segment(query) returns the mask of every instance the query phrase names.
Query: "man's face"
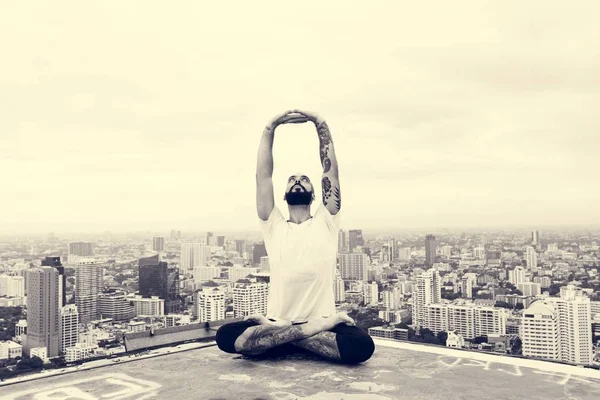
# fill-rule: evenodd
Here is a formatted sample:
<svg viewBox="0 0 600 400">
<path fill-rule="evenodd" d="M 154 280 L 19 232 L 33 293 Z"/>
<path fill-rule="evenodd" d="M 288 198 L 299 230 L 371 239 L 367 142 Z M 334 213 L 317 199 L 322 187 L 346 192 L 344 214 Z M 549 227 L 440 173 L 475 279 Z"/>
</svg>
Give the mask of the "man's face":
<svg viewBox="0 0 600 400">
<path fill-rule="evenodd" d="M 314 190 L 309 178 L 306 176 L 301 174 L 297 174 L 291 176 L 288 180 L 284 199 L 290 205 L 310 205 L 314 199 Z"/>
</svg>

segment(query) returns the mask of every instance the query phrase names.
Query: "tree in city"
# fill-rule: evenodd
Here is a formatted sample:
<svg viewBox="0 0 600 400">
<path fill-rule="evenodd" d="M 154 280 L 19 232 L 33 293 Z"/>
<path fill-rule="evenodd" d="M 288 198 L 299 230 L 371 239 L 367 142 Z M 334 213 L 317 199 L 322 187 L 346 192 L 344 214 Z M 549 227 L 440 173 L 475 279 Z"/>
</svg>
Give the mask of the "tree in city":
<svg viewBox="0 0 600 400">
<path fill-rule="evenodd" d="M 473 344 L 478 344 L 487 343 L 488 338 L 486 337 L 488 336 L 476 336 L 472 341 Z"/>
<path fill-rule="evenodd" d="M 17 365 L 16 368 L 19 370 L 30 370 L 30 369 L 34 370 L 41 369 L 43 366 L 43 360 L 40 358 L 36 356 L 32 357 L 26 357 L 21 360 Z"/>
<path fill-rule="evenodd" d="M 509 303 L 502 301 L 496 301 L 496 304 L 495 302 L 494 307 L 501 308 L 511 309 L 513 308 Z"/>
<path fill-rule="evenodd" d="M 522 341 L 518 336 L 510 340 L 510 354 L 517 355 L 521 355 L 522 353 Z"/>
</svg>

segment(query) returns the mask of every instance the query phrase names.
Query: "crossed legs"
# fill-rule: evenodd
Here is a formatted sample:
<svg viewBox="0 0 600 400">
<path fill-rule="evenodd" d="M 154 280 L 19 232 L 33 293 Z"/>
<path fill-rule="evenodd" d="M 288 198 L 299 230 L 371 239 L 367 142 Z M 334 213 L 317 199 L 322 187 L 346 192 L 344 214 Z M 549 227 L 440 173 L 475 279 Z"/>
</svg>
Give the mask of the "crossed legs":
<svg viewBox="0 0 600 400">
<path fill-rule="evenodd" d="M 344 313 L 340 313 L 328 318 L 319 318 L 311 320 L 304 324 L 294 325 L 287 323 L 271 322 L 263 317 L 255 317 L 248 320 L 225 325 L 218 329 L 216 340 L 220 349 L 227 352 L 253 356 L 264 354 L 272 350 L 293 347 L 301 348 L 331 360 L 346 363 L 360 363 L 370 358 L 374 351 L 374 345 L 372 339 L 361 329 L 354 326 L 353 320 Z"/>
</svg>

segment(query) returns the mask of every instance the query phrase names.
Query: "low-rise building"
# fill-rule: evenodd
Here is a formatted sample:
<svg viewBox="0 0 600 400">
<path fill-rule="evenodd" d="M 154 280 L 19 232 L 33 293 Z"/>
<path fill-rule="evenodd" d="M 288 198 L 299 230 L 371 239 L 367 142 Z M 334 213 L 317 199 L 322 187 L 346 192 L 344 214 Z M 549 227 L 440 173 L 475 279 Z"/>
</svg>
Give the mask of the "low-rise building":
<svg viewBox="0 0 600 400">
<path fill-rule="evenodd" d="M 13 359 L 17 357 L 22 357 L 22 350 L 23 346 L 13 341 L 8 340 L 6 341 L 0 341 L 0 360 Z"/>
</svg>

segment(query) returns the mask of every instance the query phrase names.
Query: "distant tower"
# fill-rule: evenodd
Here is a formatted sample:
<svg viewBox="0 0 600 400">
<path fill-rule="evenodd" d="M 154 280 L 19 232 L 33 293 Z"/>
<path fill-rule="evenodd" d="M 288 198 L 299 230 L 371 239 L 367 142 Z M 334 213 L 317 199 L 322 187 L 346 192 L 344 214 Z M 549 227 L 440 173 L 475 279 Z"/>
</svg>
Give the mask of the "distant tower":
<svg viewBox="0 0 600 400">
<path fill-rule="evenodd" d="M 437 249 L 436 239 L 434 235 L 430 234 L 426 236 L 425 243 L 426 261 L 426 265 L 430 267 L 435 263 L 436 257 L 436 247 Z"/>
<path fill-rule="evenodd" d="M 352 252 L 356 247 L 360 246 L 364 246 L 364 242 L 362 232 L 362 230 L 349 230 L 349 252 Z"/>
<path fill-rule="evenodd" d="M 396 260 L 398 252 L 396 240 L 393 236 L 389 241 L 389 245 L 388 249 L 389 253 L 389 261 L 392 262 Z"/>
<path fill-rule="evenodd" d="M 235 240 L 236 250 L 239 254 L 241 258 L 242 257 L 244 256 L 245 248 L 245 244 L 246 246 L 245 240 Z"/>
<path fill-rule="evenodd" d="M 154 237 L 153 240 L 153 251 L 158 252 L 163 252 L 164 250 L 164 238 L 162 237 Z"/>
<path fill-rule="evenodd" d="M 69 255 L 84 257 L 88 257 L 93 256 L 93 244 L 89 242 L 75 242 L 69 244 Z"/>
<path fill-rule="evenodd" d="M 261 243 L 257 243 L 254 245 L 253 252 L 253 264 L 256 265 L 260 265 L 261 261 L 261 258 L 268 255 L 266 249 L 265 244 L 266 243 L 262 242 Z"/>
<path fill-rule="evenodd" d="M 25 352 L 28 354 L 32 348 L 46 348 L 48 357 L 58 357 L 60 336 L 59 331 L 59 304 L 60 300 L 59 287 L 59 273 L 56 268 L 46 266 L 32 268 L 27 270 L 27 283 L 29 296 L 27 296 L 27 338 L 25 348 Z"/>
<path fill-rule="evenodd" d="M 532 232 L 532 245 L 538 248 L 540 245 L 539 231 L 535 230 L 533 231 Z"/>
<path fill-rule="evenodd" d="M 182 243 L 181 248 L 181 268 L 184 270 L 193 270 L 194 267 L 201 266 L 206 266 L 210 258 L 210 247 L 203 243 Z"/>
<path fill-rule="evenodd" d="M 348 246 L 346 233 L 345 231 L 340 229 L 338 233 L 338 253 L 342 253 L 346 251 Z"/>
<path fill-rule="evenodd" d="M 66 277 L 64 267 L 61 262 L 60 257 L 47 257 L 41 261 L 41 266 L 47 266 L 55 268 L 59 274 L 59 309 L 63 307 L 63 306 L 67 304 L 66 295 Z"/>
<path fill-rule="evenodd" d="M 537 254 L 535 248 L 531 246 L 527 246 L 526 251 L 526 263 L 528 268 L 537 268 Z"/>
</svg>

